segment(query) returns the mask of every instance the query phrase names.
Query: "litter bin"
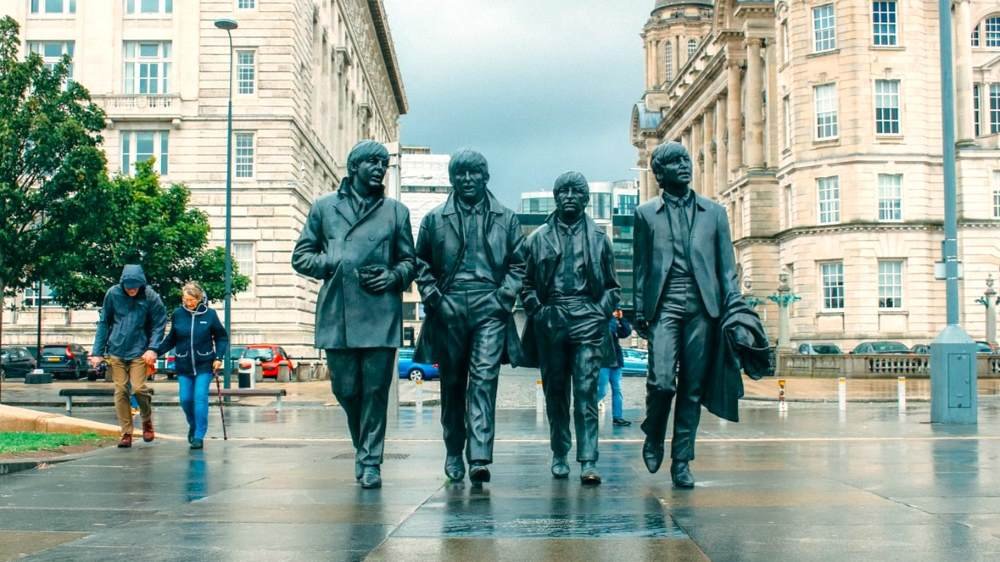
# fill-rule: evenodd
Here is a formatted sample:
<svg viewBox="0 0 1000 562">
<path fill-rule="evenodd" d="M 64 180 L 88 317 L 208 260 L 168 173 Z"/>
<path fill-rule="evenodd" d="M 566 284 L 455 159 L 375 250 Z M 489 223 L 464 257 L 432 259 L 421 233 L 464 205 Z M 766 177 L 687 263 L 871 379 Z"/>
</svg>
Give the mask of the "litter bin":
<svg viewBox="0 0 1000 562">
<path fill-rule="evenodd" d="M 239 361 L 238 374 L 238 388 L 254 389 L 255 385 L 255 371 L 259 371 L 259 365 L 256 365 L 254 361 L 243 359 Z"/>
</svg>

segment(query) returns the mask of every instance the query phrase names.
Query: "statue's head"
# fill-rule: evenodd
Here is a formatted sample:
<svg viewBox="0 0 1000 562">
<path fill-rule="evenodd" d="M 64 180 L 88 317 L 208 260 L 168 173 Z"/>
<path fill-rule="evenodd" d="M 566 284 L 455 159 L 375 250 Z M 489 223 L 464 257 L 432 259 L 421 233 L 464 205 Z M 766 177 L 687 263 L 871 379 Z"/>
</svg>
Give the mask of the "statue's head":
<svg viewBox="0 0 1000 562">
<path fill-rule="evenodd" d="M 587 179 L 580 172 L 570 171 L 562 174 L 554 181 L 553 194 L 556 205 L 556 211 L 560 219 L 566 223 L 575 223 L 584 213 L 590 199 L 589 186 Z"/>
<path fill-rule="evenodd" d="M 650 166 L 660 188 L 671 191 L 685 191 L 692 178 L 692 164 L 690 155 L 686 148 L 680 143 L 675 141 L 670 141 L 655 148 L 650 159 Z"/>
<path fill-rule="evenodd" d="M 383 183 L 389 162 L 389 153 L 385 146 L 375 141 L 369 140 L 362 140 L 353 147 L 348 156 L 347 163 L 348 174 L 352 179 L 352 187 L 357 190 L 363 190 L 362 195 L 377 193 L 384 189 Z"/>
<path fill-rule="evenodd" d="M 468 204 L 478 203 L 485 195 L 489 178 L 488 163 L 484 156 L 479 152 L 469 149 L 461 149 L 451 155 L 448 171 L 451 184 L 456 195 L 464 202 Z"/>
</svg>

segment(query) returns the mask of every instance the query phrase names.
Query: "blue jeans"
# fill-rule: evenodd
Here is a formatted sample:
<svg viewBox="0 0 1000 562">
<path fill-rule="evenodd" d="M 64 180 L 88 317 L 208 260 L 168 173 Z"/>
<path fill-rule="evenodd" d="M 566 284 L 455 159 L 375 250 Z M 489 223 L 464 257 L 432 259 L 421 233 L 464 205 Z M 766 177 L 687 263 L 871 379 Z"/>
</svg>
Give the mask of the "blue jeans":
<svg viewBox="0 0 1000 562">
<path fill-rule="evenodd" d="M 602 401 L 607 392 L 608 383 L 610 382 L 612 389 L 612 415 L 613 419 L 621 419 L 623 415 L 623 397 L 621 387 L 622 371 L 619 366 L 614 368 L 601 368 L 599 377 L 598 392 L 598 401 Z"/>
<path fill-rule="evenodd" d="M 209 404 L 208 397 L 212 373 L 202 373 L 195 376 L 183 375 L 178 375 L 179 389 L 179 400 L 189 426 L 194 430 L 193 437 L 197 439 L 204 439 L 207 429 Z"/>
</svg>

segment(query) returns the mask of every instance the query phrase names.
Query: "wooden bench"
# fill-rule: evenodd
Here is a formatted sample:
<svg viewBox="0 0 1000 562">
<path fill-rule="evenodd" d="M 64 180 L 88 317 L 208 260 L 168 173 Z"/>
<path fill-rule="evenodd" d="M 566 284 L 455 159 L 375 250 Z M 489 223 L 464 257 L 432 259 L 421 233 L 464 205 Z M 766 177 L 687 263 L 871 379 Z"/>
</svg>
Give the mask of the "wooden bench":
<svg viewBox="0 0 1000 562">
<path fill-rule="evenodd" d="M 276 400 L 275 410 L 280 412 L 283 397 L 287 395 L 287 390 L 282 388 L 268 389 L 262 389 L 258 388 L 254 389 L 238 388 L 221 388 L 221 396 L 254 397 L 274 397 Z M 210 390 L 210 396 L 218 397 L 220 394 L 213 386 Z"/>
<path fill-rule="evenodd" d="M 65 388 L 59 391 L 59 396 L 65 397 L 65 407 L 67 415 L 71 415 L 73 398 L 76 397 L 113 397 L 114 393 L 114 388 L 83 388 L 79 389 Z M 154 394 L 154 390 L 149 388 L 150 395 Z"/>
</svg>

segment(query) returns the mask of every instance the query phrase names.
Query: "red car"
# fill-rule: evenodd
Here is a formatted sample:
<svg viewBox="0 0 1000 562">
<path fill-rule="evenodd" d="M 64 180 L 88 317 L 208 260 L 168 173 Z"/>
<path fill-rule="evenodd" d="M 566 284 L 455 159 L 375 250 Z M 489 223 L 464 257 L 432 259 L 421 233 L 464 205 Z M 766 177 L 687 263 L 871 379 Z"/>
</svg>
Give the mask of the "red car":
<svg viewBox="0 0 1000 562">
<path fill-rule="evenodd" d="M 262 367 L 262 373 L 264 377 L 277 378 L 279 365 L 286 361 L 290 370 L 294 369 L 294 364 L 283 348 L 277 345 L 267 344 L 252 344 L 246 346 L 240 358 L 242 360 L 252 360 L 260 363 Z"/>
</svg>

